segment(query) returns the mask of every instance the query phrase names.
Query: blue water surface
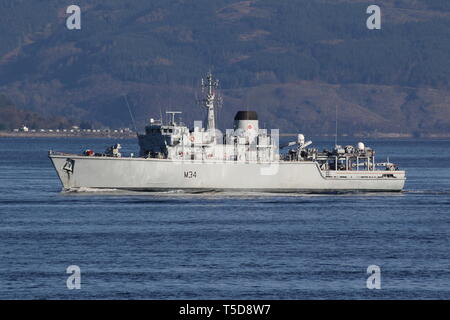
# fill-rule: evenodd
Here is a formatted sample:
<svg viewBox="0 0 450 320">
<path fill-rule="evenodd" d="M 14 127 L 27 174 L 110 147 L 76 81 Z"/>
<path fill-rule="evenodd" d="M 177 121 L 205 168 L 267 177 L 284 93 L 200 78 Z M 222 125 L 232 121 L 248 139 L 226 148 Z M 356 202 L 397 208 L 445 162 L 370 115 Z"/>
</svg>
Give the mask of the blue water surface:
<svg viewBox="0 0 450 320">
<path fill-rule="evenodd" d="M 379 162 L 388 157 L 407 171 L 408 180 L 404 193 L 324 195 L 236 193 L 187 194 L 174 192 L 162 193 L 102 192 L 62 193 L 60 183 L 47 156 L 48 149 L 78 153 L 89 148 L 100 151 L 116 141 L 111 139 L 61 138 L 0 138 L 0 299 L 325 299 L 450 299 L 450 141 L 414 140 L 399 141 L 383 140 L 367 141 L 366 145 L 376 148 Z M 368 265 L 378 265 L 381 269 L 381 290 L 369 290 L 366 286 Z M 69 290 L 66 285 L 68 265 L 78 265 L 81 269 L 81 290 Z M 135 139 L 119 140 L 125 153 L 138 150 Z M 333 145 L 333 141 L 320 141 L 315 145 L 320 148 Z M 357 143 L 349 140 L 341 143 Z"/>
</svg>

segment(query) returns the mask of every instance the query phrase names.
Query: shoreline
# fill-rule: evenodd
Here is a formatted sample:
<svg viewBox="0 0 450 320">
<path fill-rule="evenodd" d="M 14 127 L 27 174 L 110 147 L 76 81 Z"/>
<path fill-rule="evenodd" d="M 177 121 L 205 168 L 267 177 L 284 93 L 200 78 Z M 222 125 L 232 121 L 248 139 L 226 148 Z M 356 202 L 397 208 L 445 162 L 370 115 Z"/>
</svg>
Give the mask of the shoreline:
<svg viewBox="0 0 450 320">
<path fill-rule="evenodd" d="M 67 133 L 69 132 L 54 132 L 50 133 L 48 132 L 44 133 L 40 132 L 20 132 L 0 131 L 0 138 L 6 137 L 25 138 L 112 138 L 123 139 L 136 138 L 136 134 L 133 132 L 122 133 L 118 132 L 111 132 L 107 133 L 97 132 L 93 133 L 85 132 Z M 450 133 L 446 134 L 426 134 L 418 136 L 411 134 L 389 133 L 367 133 L 369 134 L 339 135 L 338 139 L 354 138 L 355 139 L 400 139 L 404 140 L 423 139 L 450 139 Z M 334 138 L 334 135 L 325 134 L 323 135 L 311 135 L 312 137 L 327 138 Z M 297 136 L 297 133 L 286 133 L 278 135 L 281 137 L 292 137 Z"/>
<path fill-rule="evenodd" d="M 78 132 L 74 133 L 54 132 L 50 133 L 32 132 L 10 132 L 0 131 L 0 138 L 14 137 L 19 138 L 117 138 L 122 139 L 135 138 L 136 134 L 132 132 L 128 133 L 116 133 L 112 132 L 106 133 L 100 133 Z"/>
</svg>

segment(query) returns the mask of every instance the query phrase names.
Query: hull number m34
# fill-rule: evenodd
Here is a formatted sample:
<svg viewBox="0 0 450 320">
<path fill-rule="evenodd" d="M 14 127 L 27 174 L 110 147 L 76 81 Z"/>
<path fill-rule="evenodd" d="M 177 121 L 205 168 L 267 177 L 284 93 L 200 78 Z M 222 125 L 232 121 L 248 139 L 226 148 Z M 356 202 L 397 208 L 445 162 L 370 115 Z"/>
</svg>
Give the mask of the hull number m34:
<svg viewBox="0 0 450 320">
<path fill-rule="evenodd" d="M 197 176 L 197 175 L 196 171 L 185 171 L 184 174 L 184 178 L 193 179 L 191 178 L 196 178 Z"/>
</svg>

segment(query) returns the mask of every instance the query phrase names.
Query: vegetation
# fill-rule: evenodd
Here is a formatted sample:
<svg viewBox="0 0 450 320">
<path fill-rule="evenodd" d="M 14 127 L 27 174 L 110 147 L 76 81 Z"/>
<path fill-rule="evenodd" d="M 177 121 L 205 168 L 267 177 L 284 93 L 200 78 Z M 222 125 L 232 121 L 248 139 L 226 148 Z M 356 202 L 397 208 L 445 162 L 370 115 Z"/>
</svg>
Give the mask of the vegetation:
<svg viewBox="0 0 450 320">
<path fill-rule="evenodd" d="M 57 129 L 70 128 L 73 124 L 73 122 L 61 116 L 44 117 L 34 112 L 19 109 L 15 107 L 11 100 L 10 100 L 4 95 L 0 95 L 0 130 L 10 130 L 19 128 L 25 125 L 30 129 L 38 129 L 42 128 Z"/>
<path fill-rule="evenodd" d="M 91 123 L 97 121 L 107 125 L 131 125 L 121 95 L 128 92 L 138 119 L 144 119 L 151 114 L 156 115 L 168 107 L 192 109 L 196 80 L 210 68 L 220 78 L 225 101 L 224 115 L 228 116 L 245 103 L 260 112 L 270 125 L 282 125 L 292 129 L 302 126 L 314 133 L 324 129 L 323 120 L 333 124 L 332 114 L 327 111 L 334 95 L 353 87 L 352 100 L 342 100 L 342 109 L 355 108 L 350 114 L 375 114 L 370 122 L 351 116 L 346 131 L 373 130 L 423 132 L 429 131 L 450 132 L 447 122 L 441 122 L 443 112 L 450 119 L 450 108 L 447 103 L 450 74 L 450 5 L 448 0 L 379 0 L 383 14 L 382 30 L 370 31 L 365 26 L 367 6 L 373 2 L 318 0 L 270 0 L 248 1 L 222 0 L 169 1 L 165 0 L 104 1 L 100 0 L 78 1 L 82 11 L 82 31 L 68 31 L 65 27 L 65 6 L 56 0 L 42 2 L 4 0 L 0 2 L 2 44 L 0 51 L 0 90 L 5 93 L 20 107 L 45 116 L 60 115 L 78 122 Z M 329 96 L 306 97 L 314 90 L 287 94 L 291 84 L 306 81 L 323 88 Z M 377 103 L 390 103 L 370 91 L 385 93 L 387 87 L 394 88 L 395 117 Z M 251 92 L 260 92 L 263 87 L 272 93 L 266 100 L 239 91 L 242 87 L 252 88 Z M 424 122 L 408 114 L 414 109 L 438 118 Z M 440 98 L 422 89 L 440 90 Z M 296 119 L 297 125 L 289 124 L 288 119 Z M 328 84 L 342 86 L 328 90 Z M 195 111 L 191 117 L 198 117 L 200 113 Z M 266 101 L 273 101 L 272 105 L 266 107 Z M 360 108 L 366 108 L 368 112 L 359 112 Z"/>
</svg>

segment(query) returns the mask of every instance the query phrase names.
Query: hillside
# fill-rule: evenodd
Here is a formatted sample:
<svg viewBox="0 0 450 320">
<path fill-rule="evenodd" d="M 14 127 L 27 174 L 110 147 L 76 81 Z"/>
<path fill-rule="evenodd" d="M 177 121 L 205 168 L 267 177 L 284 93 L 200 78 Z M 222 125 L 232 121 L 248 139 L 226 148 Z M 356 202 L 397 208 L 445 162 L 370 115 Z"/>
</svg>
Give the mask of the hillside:
<svg viewBox="0 0 450 320">
<path fill-rule="evenodd" d="M 13 128 L 19 128 L 26 125 L 33 129 L 38 128 L 48 128 L 49 126 L 52 128 L 69 128 L 77 123 L 68 119 L 63 116 L 54 115 L 45 117 L 38 113 L 17 108 L 6 96 L 0 94 L 0 131 L 5 130 L 9 130 Z"/>
<path fill-rule="evenodd" d="M 47 119 L 47 126 L 57 126 L 52 117 L 57 116 L 71 123 L 90 122 L 110 126 L 132 126 L 123 97 L 127 93 L 140 128 L 149 117 L 158 117 L 162 110 L 173 109 L 184 111 L 183 120 L 203 119 L 203 112 L 195 102 L 200 77 L 210 69 L 220 79 L 224 105 L 219 112 L 219 124 L 229 128 L 234 111 L 244 108 L 257 110 L 266 127 L 280 128 L 284 131 L 302 131 L 309 134 L 334 133 L 335 107 L 339 109 L 339 126 L 342 133 L 380 132 L 413 134 L 450 133 L 450 2 L 446 0 L 377 0 L 382 9 L 382 30 L 369 31 L 366 27 L 366 8 L 374 1 L 358 0 L 272 0 L 246 1 L 224 0 L 186 0 L 77 1 L 82 10 L 82 31 L 70 31 L 65 28 L 65 5 L 56 0 L 39 1 L 0 0 L 2 44 L 0 48 L 0 90 L 17 109 Z M 0 122 L 6 128 L 15 125 L 7 119 L 4 107 L 0 112 Z M 23 113 L 15 122 L 25 121 Z"/>
</svg>

